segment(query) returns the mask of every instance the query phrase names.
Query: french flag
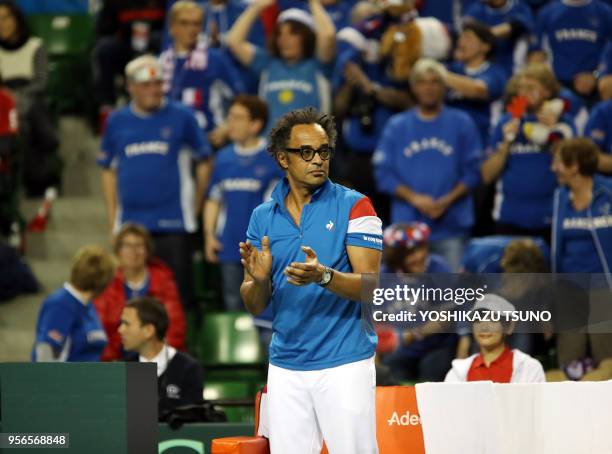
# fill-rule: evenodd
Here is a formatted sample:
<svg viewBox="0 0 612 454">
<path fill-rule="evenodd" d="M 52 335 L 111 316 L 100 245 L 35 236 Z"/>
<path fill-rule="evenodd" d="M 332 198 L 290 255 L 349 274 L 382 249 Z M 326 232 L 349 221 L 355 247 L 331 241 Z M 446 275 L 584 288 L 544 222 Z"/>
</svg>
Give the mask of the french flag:
<svg viewBox="0 0 612 454">
<path fill-rule="evenodd" d="M 185 88 L 182 93 L 182 102 L 186 105 L 194 108 L 198 108 L 202 107 L 203 98 L 201 89 L 191 88 Z"/>
</svg>

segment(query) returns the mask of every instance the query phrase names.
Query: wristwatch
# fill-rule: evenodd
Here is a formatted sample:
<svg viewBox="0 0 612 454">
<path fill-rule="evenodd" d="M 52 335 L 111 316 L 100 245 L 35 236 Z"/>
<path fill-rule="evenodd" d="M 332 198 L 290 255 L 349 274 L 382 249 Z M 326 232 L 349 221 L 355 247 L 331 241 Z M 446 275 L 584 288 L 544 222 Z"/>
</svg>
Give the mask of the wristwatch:
<svg viewBox="0 0 612 454">
<path fill-rule="evenodd" d="M 325 287 L 329 284 L 333 277 L 334 271 L 331 267 L 324 266 L 324 271 L 323 271 L 321 279 L 317 284 L 323 287 Z"/>
</svg>

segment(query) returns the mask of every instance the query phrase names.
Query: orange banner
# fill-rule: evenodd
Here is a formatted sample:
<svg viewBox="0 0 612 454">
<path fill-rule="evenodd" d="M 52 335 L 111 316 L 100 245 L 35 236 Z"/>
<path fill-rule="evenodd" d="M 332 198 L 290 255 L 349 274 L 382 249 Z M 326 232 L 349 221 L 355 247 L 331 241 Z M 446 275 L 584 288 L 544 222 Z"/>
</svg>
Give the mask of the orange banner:
<svg viewBox="0 0 612 454">
<path fill-rule="evenodd" d="M 377 439 L 380 454 L 397 454 L 409 452 L 411 454 L 425 454 L 423 435 L 420 417 L 418 410 L 415 387 L 403 386 L 391 386 L 389 387 L 377 387 L 376 394 L 376 405 Z M 262 399 L 262 393 L 257 393 L 255 409 L 256 435 L 261 416 L 260 411 L 267 411 L 260 403 Z M 324 445 L 321 454 L 328 454 L 327 449 Z"/>
<path fill-rule="evenodd" d="M 376 404 L 377 440 L 380 454 L 397 454 L 401 453 L 420 454 L 425 454 L 422 428 L 417 405 L 416 392 L 414 387 L 397 386 L 395 387 L 377 387 Z"/>
</svg>

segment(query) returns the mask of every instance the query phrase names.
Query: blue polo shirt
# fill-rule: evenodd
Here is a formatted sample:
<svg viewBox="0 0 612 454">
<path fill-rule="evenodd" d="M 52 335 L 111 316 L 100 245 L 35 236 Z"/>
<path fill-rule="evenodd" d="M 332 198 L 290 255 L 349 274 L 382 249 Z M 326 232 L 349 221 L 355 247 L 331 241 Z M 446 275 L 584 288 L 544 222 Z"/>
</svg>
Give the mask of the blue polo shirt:
<svg viewBox="0 0 612 454">
<path fill-rule="evenodd" d="M 315 251 L 320 262 L 340 272 L 352 272 L 346 246 L 356 246 L 382 250 L 382 226 L 369 199 L 360 193 L 328 181 L 313 194 L 310 202 L 304 206 L 299 227 L 292 219 L 285 205 L 285 199 L 289 191 L 288 181 L 284 178 L 275 187 L 270 201 L 260 205 L 253 211 L 247 232 L 247 238 L 260 250 L 263 236 L 269 236 L 272 258 L 272 289 L 273 335 L 270 347 L 270 364 L 292 370 L 320 370 L 366 359 L 374 355 L 377 339 L 376 335 L 361 318 L 361 303 L 342 298 L 329 290 L 315 284 L 296 286 L 288 283 L 283 271 L 292 262 L 304 262 L 306 257 L 300 246 L 309 246 Z"/>
</svg>

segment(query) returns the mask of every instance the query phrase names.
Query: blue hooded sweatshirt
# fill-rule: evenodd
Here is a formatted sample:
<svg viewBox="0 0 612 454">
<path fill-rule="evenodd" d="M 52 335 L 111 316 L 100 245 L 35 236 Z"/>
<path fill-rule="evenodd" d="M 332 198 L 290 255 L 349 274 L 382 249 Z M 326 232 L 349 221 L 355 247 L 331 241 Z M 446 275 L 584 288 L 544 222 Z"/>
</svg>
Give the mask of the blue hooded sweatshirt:
<svg viewBox="0 0 612 454">
<path fill-rule="evenodd" d="M 553 212 L 552 249 L 551 255 L 552 261 L 552 271 L 563 273 L 604 273 L 609 287 L 612 288 L 612 211 L 612 179 L 594 175 L 592 203 L 583 211 L 576 211 L 571 202 L 569 188 L 565 187 L 558 188 L 555 193 Z"/>
</svg>

